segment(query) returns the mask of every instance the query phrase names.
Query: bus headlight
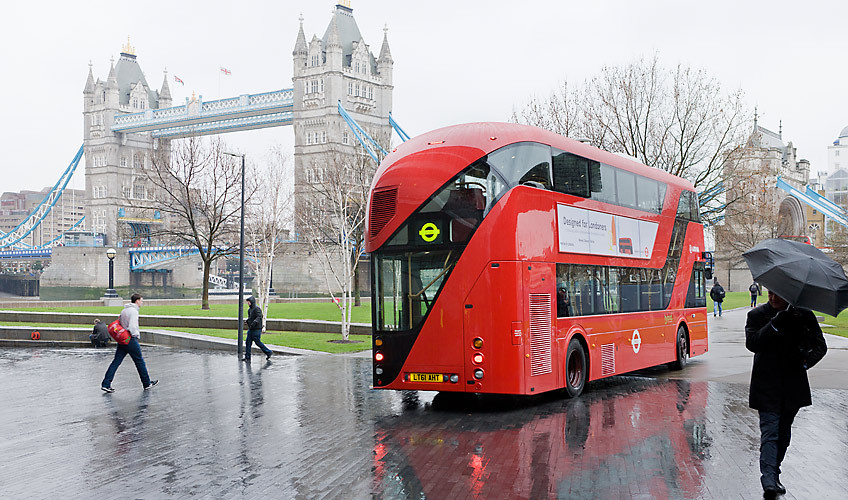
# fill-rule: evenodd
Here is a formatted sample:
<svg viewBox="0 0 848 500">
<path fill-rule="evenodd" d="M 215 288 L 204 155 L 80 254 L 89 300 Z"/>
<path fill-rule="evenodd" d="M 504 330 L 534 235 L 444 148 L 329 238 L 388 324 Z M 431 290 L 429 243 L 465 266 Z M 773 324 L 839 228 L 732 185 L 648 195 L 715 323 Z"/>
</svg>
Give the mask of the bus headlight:
<svg viewBox="0 0 848 500">
<path fill-rule="evenodd" d="M 459 377 L 458 374 L 451 374 L 449 378 L 450 382 L 452 383 L 456 383 L 459 381 Z"/>
<path fill-rule="evenodd" d="M 484 372 L 483 370 L 478 368 L 479 369 L 475 369 L 473 373 L 475 379 L 479 380 L 483 378 L 484 376 Z"/>
</svg>

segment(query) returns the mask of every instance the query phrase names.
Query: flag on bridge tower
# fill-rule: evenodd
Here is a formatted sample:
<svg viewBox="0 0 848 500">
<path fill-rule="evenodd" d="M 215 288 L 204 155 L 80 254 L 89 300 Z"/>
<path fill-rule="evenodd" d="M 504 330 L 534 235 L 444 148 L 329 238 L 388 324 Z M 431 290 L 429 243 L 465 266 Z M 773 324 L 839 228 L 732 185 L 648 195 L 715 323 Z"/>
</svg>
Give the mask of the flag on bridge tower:
<svg viewBox="0 0 848 500">
<path fill-rule="evenodd" d="M 227 75 L 231 75 L 231 71 L 228 69 L 224 67 L 220 67 L 220 71 L 224 74 Z"/>
<path fill-rule="evenodd" d="M 179 76 L 174 75 L 175 81 L 181 84 L 182 85 L 184 85 L 184 81 L 178 77 Z"/>
</svg>

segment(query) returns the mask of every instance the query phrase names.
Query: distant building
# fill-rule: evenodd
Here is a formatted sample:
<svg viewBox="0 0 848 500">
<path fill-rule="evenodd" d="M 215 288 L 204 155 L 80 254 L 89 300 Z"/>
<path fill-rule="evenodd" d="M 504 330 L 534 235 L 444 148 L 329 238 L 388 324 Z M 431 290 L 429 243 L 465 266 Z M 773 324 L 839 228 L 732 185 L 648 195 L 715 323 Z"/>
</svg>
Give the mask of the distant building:
<svg viewBox="0 0 848 500">
<path fill-rule="evenodd" d="M 832 145 L 828 146 L 827 165 L 827 170 L 824 175 L 829 176 L 841 169 L 848 170 L 848 125 L 841 130 L 837 139 L 833 141 Z"/>
<path fill-rule="evenodd" d="M 52 209 L 38 226 L 24 239 L 23 243 L 35 246 L 41 246 L 51 242 L 79 221 L 84 215 L 86 202 L 85 191 L 66 188 Z M 39 191 L 25 190 L 17 193 L 5 192 L 0 195 L 0 231 L 6 233 L 14 229 L 32 213 L 45 199 L 52 189 L 52 185 Z"/>
</svg>

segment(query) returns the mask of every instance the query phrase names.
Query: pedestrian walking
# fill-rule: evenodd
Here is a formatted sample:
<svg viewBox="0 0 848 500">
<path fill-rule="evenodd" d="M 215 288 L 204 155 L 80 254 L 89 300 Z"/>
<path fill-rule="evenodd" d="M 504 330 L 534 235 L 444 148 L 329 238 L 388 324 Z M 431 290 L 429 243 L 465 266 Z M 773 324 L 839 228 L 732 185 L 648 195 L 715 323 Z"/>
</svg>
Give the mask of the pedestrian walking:
<svg viewBox="0 0 848 500">
<path fill-rule="evenodd" d="M 754 281 L 749 287 L 749 291 L 751 299 L 750 307 L 756 307 L 757 303 L 757 298 L 760 292 L 759 285 Z"/>
<path fill-rule="evenodd" d="M 140 294 L 136 293 L 131 296 L 130 304 L 126 304 L 120 314 L 119 318 L 121 326 L 130 332 L 131 336 L 128 344 L 117 344 L 114 358 L 109 367 L 101 384 L 101 389 L 105 392 L 110 393 L 115 392 L 111 385 L 116 372 L 126 355 L 130 355 L 134 362 L 144 389 L 147 390 L 158 384 L 158 380 L 150 380 L 145 362 L 143 358 L 139 342 L 140 337 L 139 322 L 139 310 L 143 303 L 143 298 Z"/>
<path fill-rule="evenodd" d="M 249 311 L 248 318 L 245 322 L 248 329 L 246 344 L 246 348 L 243 360 L 250 362 L 252 342 L 256 344 L 266 356 L 266 360 L 270 360 L 273 352 L 265 346 L 261 341 L 261 336 L 263 324 L 263 315 L 261 309 L 257 306 L 254 296 L 249 296 L 245 299 L 249 305 Z"/>
<path fill-rule="evenodd" d="M 100 319 L 95 319 L 92 333 L 89 337 L 92 344 L 95 348 L 103 347 L 107 347 L 109 342 L 110 337 L 108 332 L 108 328 L 106 324 L 102 323 Z"/>
<path fill-rule="evenodd" d="M 767 302 L 749 311 L 745 328 L 746 346 L 754 355 L 749 397 L 749 406 L 759 412 L 759 422 L 761 434 L 760 459 L 761 482 L 765 498 L 774 498 L 779 494 L 784 494 L 786 489 L 779 480 L 780 468 L 790 442 L 792 424 L 799 409 L 812 404 L 810 387 L 806 371 L 820 361 L 828 349 L 813 311 L 792 306 L 770 289 Z"/>
<path fill-rule="evenodd" d="M 722 314 L 722 303 L 725 296 L 725 290 L 716 279 L 714 285 L 710 291 L 710 296 L 713 301 L 714 305 L 714 318 L 717 314 L 720 317 Z"/>
</svg>

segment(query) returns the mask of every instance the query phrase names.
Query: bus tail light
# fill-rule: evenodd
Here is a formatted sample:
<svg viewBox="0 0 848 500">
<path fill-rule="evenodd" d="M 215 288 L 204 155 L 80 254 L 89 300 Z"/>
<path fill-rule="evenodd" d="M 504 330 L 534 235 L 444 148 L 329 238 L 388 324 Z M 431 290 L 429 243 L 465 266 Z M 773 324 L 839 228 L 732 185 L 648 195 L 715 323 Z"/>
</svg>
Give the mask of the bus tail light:
<svg viewBox="0 0 848 500">
<path fill-rule="evenodd" d="M 483 354 L 479 353 L 475 353 L 472 357 L 472 362 L 475 364 L 482 364 L 484 358 Z"/>
<path fill-rule="evenodd" d="M 378 351 L 378 352 L 375 353 L 374 358 L 376 362 L 382 362 L 384 359 L 384 355 L 383 353 Z"/>
<path fill-rule="evenodd" d="M 375 346 L 380 347 L 383 345 L 383 341 L 382 338 L 376 338 L 374 341 Z"/>
<path fill-rule="evenodd" d="M 458 383 L 459 379 L 459 378 L 458 374 L 451 374 L 449 378 L 450 382 L 453 383 Z"/>
<path fill-rule="evenodd" d="M 483 379 L 484 375 L 484 371 L 482 369 L 478 368 L 479 369 L 475 369 L 473 373 L 475 379 L 479 380 Z"/>
<path fill-rule="evenodd" d="M 382 375 L 383 373 L 384 372 L 382 367 L 381 366 L 377 366 L 375 369 L 375 374 L 378 375 Z"/>
<path fill-rule="evenodd" d="M 482 339 L 478 337 L 473 340 L 472 344 L 475 349 L 481 349 L 483 345 L 483 341 Z"/>
</svg>

